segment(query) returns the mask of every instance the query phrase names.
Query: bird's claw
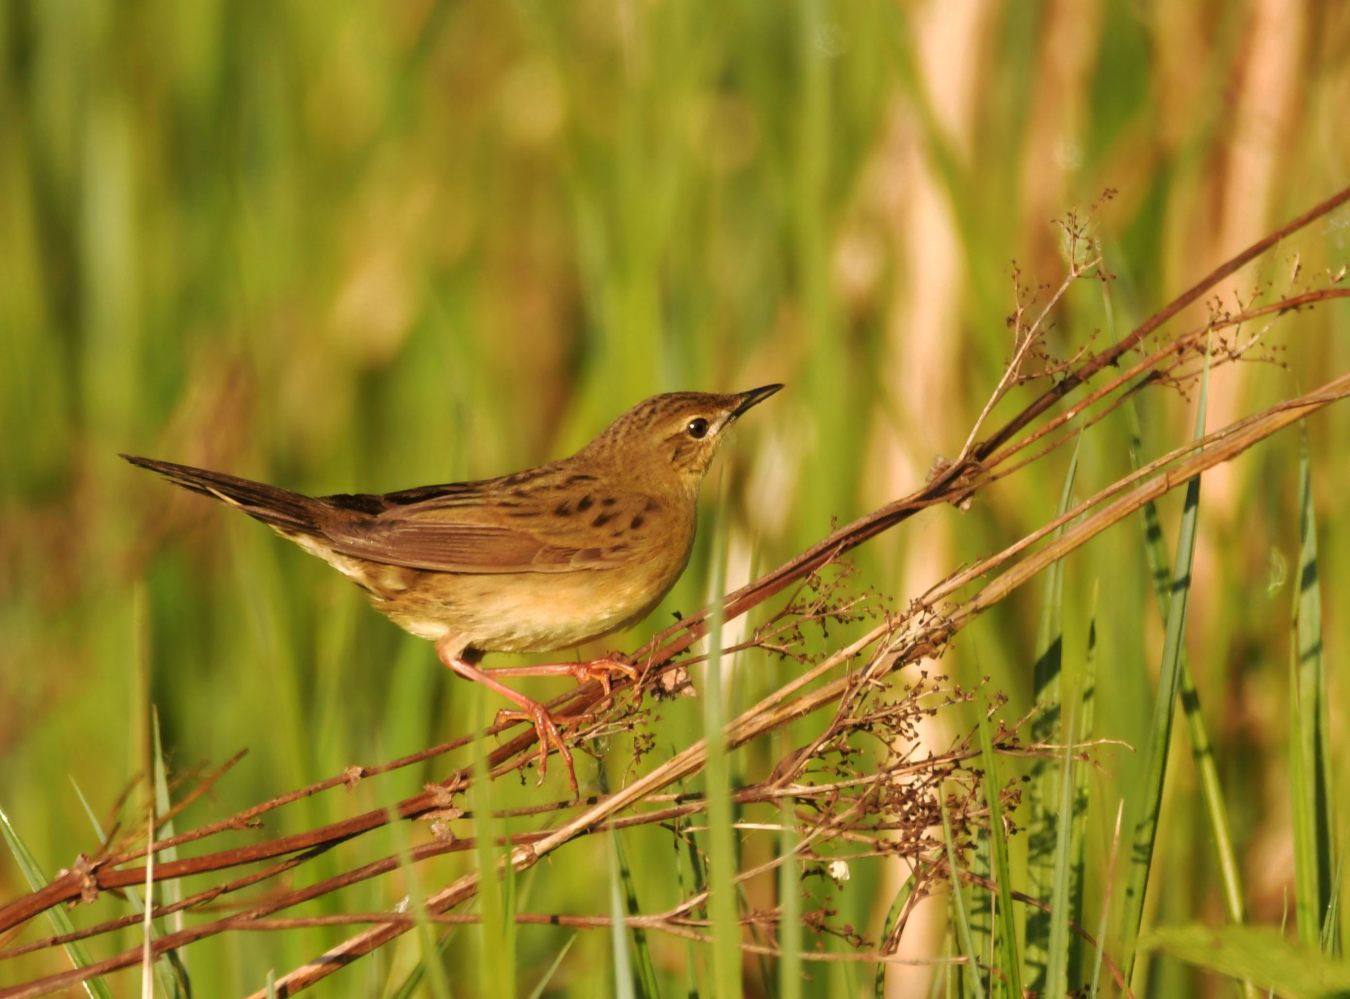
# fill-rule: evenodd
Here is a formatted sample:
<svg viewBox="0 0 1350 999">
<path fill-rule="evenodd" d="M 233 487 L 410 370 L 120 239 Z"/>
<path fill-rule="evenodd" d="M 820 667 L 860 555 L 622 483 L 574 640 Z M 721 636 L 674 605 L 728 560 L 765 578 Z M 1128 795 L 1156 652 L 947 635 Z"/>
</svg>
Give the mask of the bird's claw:
<svg viewBox="0 0 1350 999">
<path fill-rule="evenodd" d="M 528 721 L 535 729 L 538 745 L 539 785 L 544 782 L 549 754 L 555 747 L 567 770 L 569 783 L 574 797 L 579 797 L 579 790 L 572 756 L 564 741 L 560 728 L 546 709 L 541 704 L 534 704 L 524 710 L 502 709 L 495 718 L 498 723 L 510 721 Z"/>
<path fill-rule="evenodd" d="M 570 671 L 580 685 L 592 680 L 600 684 L 606 696 L 610 696 L 612 680 L 616 673 L 630 680 L 636 680 L 639 674 L 636 668 L 623 660 L 613 657 L 604 657 L 599 659 L 571 664 Z"/>
</svg>

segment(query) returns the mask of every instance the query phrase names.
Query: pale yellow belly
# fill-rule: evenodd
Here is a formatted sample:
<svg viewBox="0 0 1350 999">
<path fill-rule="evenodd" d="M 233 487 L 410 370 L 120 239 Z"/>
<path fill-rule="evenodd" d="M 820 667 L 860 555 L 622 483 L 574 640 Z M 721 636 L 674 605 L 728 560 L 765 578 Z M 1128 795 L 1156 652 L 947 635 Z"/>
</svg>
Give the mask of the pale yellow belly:
<svg viewBox="0 0 1350 999">
<path fill-rule="evenodd" d="M 618 630 L 645 617 L 675 583 L 687 562 L 687 555 L 664 566 L 647 562 L 636 566 L 555 573 L 493 574 L 450 574 L 418 572 L 405 591 L 384 598 L 372 596 L 374 606 L 412 634 L 434 641 L 452 634 L 462 646 L 483 651 L 518 652 L 545 652 L 569 648 Z"/>
</svg>

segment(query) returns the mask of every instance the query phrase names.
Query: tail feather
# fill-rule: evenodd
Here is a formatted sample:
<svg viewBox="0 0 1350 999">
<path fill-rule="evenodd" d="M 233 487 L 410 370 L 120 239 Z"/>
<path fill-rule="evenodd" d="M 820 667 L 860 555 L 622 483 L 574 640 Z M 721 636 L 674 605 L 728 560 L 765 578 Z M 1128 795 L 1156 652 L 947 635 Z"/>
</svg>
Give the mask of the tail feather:
<svg viewBox="0 0 1350 999">
<path fill-rule="evenodd" d="M 156 472 L 178 485 L 190 490 L 222 501 L 269 525 L 284 531 L 320 536 L 322 532 L 318 522 L 322 514 L 322 504 L 307 496 L 270 485 L 210 470 L 121 453 L 123 458 L 134 465 Z"/>
</svg>

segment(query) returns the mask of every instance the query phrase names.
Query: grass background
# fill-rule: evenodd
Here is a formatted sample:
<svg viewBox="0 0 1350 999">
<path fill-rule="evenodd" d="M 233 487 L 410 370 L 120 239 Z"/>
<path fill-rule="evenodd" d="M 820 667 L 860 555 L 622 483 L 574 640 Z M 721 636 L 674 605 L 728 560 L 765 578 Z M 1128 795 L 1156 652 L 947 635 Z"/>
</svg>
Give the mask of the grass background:
<svg viewBox="0 0 1350 999">
<path fill-rule="evenodd" d="M 719 461 L 731 585 L 921 480 L 936 456 L 956 454 L 1008 354 L 1016 259 L 1023 284 L 1057 283 L 1065 268 L 1052 219 L 1118 189 L 1095 223 L 1116 282 L 1074 289 L 1051 336 L 1061 353 L 1117 336 L 1231 253 L 1344 184 L 1350 172 L 1350 11 L 1338 3 L 753 4 L 600 2 L 355 5 L 18 0 L 0 7 L 0 637 L 0 804 L 50 874 L 96 844 L 71 779 L 105 817 L 143 763 L 151 703 L 173 768 L 250 753 L 189 820 L 205 821 L 342 769 L 440 742 L 494 709 L 437 667 L 432 650 L 365 609 L 354 587 L 256 526 L 150 479 L 116 459 L 124 450 L 256 476 L 307 492 L 379 490 L 495 474 L 570 452 L 635 400 L 662 390 L 789 385 L 750 418 Z M 1298 551 L 1298 438 L 1288 432 L 1207 478 L 1187 642 L 1224 782 L 1252 923 L 1280 924 L 1294 908 L 1288 750 L 1291 581 Z M 1081 654 L 1097 586 L 1099 735 L 1145 746 L 1162 635 L 1140 531 L 1118 528 L 1065 566 L 1065 655 Z M 902 601 L 961 563 L 1017 538 L 1054 513 L 1067 455 L 985 493 L 971 511 L 936 510 L 858 553 L 865 581 Z M 1309 426 L 1335 748 L 1350 702 L 1333 669 L 1347 654 L 1347 414 L 1341 407 Z M 1222 921 L 1215 865 L 1184 752 L 1173 756 L 1154 872 L 1151 924 Z M 1242 365 L 1214 379 L 1210 426 L 1318 382 L 1350 361 L 1350 317 L 1333 306 L 1277 326 L 1282 365 Z M 1015 717 L 1029 705 L 1040 599 L 1028 591 L 989 613 L 943 661 L 958 679 L 991 674 Z M 203 995 L 251 989 L 345 934 L 319 930 L 205 942 L 188 953 Z M 1343 211 L 1228 285 L 1228 305 L 1345 263 L 1350 232 Z M 597 913 L 608 908 L 607 856 L 566 855 L 522 884 L 521 909 Z M 1109 749 L 1093 777 L 1088 856 L 1099 875 L 1117 802 L 1134 789 L 1143 754 Z M 646 832 L 624 844 L 644 909 L 674 903 L 670 841 Z M 1083 496 L 1128 470 L 1125 421 L 1111 421 L 1084 439 L 1077 488 Z M 443 772 L 434 766 L 306 805 L 290 821 L 322 822 L 412 790 Z M 610 936 L 582 933 L 552 980 L 558 994 L 588 994 L 612 969 Z M 1146 458 L 1190 436 L 1188 401 L 1160 390 L 1139 399 Z M 702 605 L 708 593 L 712 536 L 706 519 L 691 569 L 650 622 Z M 571 933 L 529 927 L 518 934 L 518 986 L 532 988 Z M 897 885 L 883 870 L 840 894 L 846 915 L 873 932 Z M 1145 994 L 1189 995 L 1215 982 L 1166 957 L 1140 970 Z M 665 941 L 653 945 L 663 990 L 680 990 L 706 959 Z M 456 995 L 489 991 L 471 971 L 478 938 L 460 930 L 448 945 Z M 379 991 L 415 948 L 343 973 L 343 989 Z M 729 711 L 773 683 L 772 662 L 734 663 Z M 813 971 L 807 995 L 870 988 L 871 971 L 829 967 Z M 697 702 L 666 710 L 657 745 L 681 745 L 701 729 Z M 383 883 L 345 896 L 351 909 L 387 908 L 399 893 Z M 919 954 L 945 952 L 943 915 L 905 944 Z M 1 859 L 0 898 L 24 891 L 17 867 Z M 1161 506 L 1171 551 L 1181 497 Z M 428 867 L 431 884 L 467 860 Z"/>
</svg>

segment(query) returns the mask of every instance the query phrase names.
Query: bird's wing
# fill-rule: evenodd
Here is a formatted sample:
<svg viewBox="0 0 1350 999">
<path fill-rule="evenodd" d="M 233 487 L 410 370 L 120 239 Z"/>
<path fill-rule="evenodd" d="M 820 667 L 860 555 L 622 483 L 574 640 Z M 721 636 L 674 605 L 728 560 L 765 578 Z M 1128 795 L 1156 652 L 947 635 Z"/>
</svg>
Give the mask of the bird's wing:
<svg viewBox="0 0 1350 999">
<path fill-rule="evenodd" d="M 354 525 L 325 532 L 334 550 L 342 554 L 381 563 L 431 571 L 469 573 L 555 572 L 587 567 L 602 568 L 604 551 L 596 546 L 583 549 L 553 544 L 530 532 L 490 525 L 401 519 Z"/>
<path fill-rule="evenodd" d="M 605 569 L 631 559 L 651 542 L 657 505 L 645 496 L 575 496 L 569 502 L 551 490 L 530 492 L 515 497 L 470 490 L 471 484 L 457 484 L 441 495 L 422 490 L 414 502 L 400 502 L 405 494 L 324 497 L 336 514 L 323 525 L 326 541 L 341 554 L 383 563 L 430 571 L 472 573 L 562 572 L 580 569 Z"/>
</svg>

